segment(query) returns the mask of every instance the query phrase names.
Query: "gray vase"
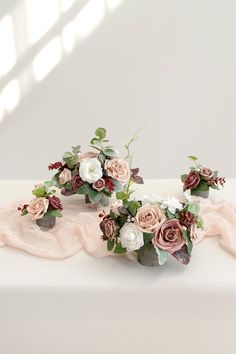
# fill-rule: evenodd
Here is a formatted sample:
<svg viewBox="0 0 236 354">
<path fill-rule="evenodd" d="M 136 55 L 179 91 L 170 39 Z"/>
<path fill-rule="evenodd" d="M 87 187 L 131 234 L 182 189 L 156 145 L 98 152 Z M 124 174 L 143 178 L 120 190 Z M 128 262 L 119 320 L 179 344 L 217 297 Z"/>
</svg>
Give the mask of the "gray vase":
<svg viewBox="0 0 236 354">
<path fill-rule="evenodd" d="M 191 195 L 203 197 L 201 198 L 208 198 L 209 196 L 209 190 L 205 191 L 203 191 L 193 190 L 192 192 L 191 190 Z"/>
<path fill-rule="evenodd" d="M 36 220 L 36 224 L 41 228 L 46 230 L 49 229 L 53 228 L 55 226 L 56 222 L 56 217 L 51 215 L 43 215 L 45 216 L 41 219 Z"/>
<path fill-rule="evenodd" d="M 138 260 L 142 265 L 149 266 L 159 266 L 158 257 L 158 256 L 154 247 L 150 245 L 150 247 L 145 246 L 141 247 L 138 251 Z"/>
</svg>

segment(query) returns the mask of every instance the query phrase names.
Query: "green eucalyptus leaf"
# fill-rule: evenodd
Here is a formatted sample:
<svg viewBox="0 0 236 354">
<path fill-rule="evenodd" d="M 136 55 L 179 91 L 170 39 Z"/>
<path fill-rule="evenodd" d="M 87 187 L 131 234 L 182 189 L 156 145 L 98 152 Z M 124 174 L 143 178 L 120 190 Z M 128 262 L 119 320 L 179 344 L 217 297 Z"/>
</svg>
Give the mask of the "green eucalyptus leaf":
<svg viewBox="0 0 236 354">
<path fill-rule="evenodd" d="M 188 158 L 194 161 L 194 162 L 198 160 L 199 159 L 195 156 L 190 155 L 189 157 L 188 155 Z"/>
<path fill-rule="evenodd" d="M 158 261 L 160 265 L 164 265 L 168 259 L 168 254 L 167 252 L 163 250 L 158 247 L 155 247 L 156 252 L 158 256 Z"/>
<path fill-rule="evenodd" d="M 200 208 L 199 203 L 192 202 L 188 204 L 187 210 L 191 213 L 197 216 L 198 216 L 199 212 L 200 212 Z"/>
<path fill-rule="evenodd" d="M 109 157 L 114 157 L 118 155 L 118 150 L 111 146 L 108 146 L 104 148 L 103 151 L 104 154 Z"/>
<path fill-rule="evenodd" d="M 78 154 L 80 152 L 81 146 L 82 145 L 79 145 L 72 147 L 72 150 L 74 154 Z"/>
<path fill-rule="evenodd" d="M 90 185 L 87 183 L 85 184 L 84 184 L 75 192 L 80 195 L 89 194 L 91 189 Z"/>
<path fill-rule="evenodd" d="M 45 215 L 48 215 L 58 217 L 62 217 L 62 212 L 60 210 L 56 209 L 50 209 L 52 210 L 48 210 Z"/>
<path fill-rule="evenodd" d="M 120 200 L 124 200 L 127 199 L 127 196 L 125 192 L 117 192 L 116 194 L 116 198 Z"/>
<path fill-rule="evenodd" d="M 115 240 L 108 240 L 107 243 L 107 249 L 108 251 L 112 251 L 114 247 L 115 243 Z"/>
<path fill-rule="evenodd" d="M 144 244 L 150 243 L 152 240 L 154 236 L 154 235 L 155 234 L 151 233 L 144 232 L 143 235 L 144 240 Z"/>
<path fill-rule="evenodd" d="M 101 127 L 97 129 L 96 128 L 95 135 L 99 137 L 99 139 L 105 139 L 106 135 L 106 129 Z"/>
<path fill-rule="evenodd" d="M 121 182 L 118 181 L 114 179 L 112 179 L 112 181 L 115 187 L 114 188 L 113 192 L 121 192 L 123 190 L 123 186 L 122 186 Z"/>
<path fill-rule="evenodd" d="M 91 188 L 88 194 L 89 194 L 89 196 L 91 203 L 95 204 L 99 202 L 103 196 L 103 193 L 97 191 L 92 189 L 93 188 Z"/>
<path fill-rule="evenodd" d="M 119 254 L 126 253 L 127 252 L 126 248 L 123 248 L 121 244 L 122 243 L 117 243 L 114 250 L 114 253 Z"/>
<path fill-rule="evenodd" d="M 191 195 L 192 193 L 194 196 L 194 191 L 207 191 L 209 190 L 209 186 L 208 185 L 205 181 L 201 181 L 197 187 L 191 191 Z"/>
<path fill-rule="evenodd" d="M 187 176 L 187 174 L 183 174 L 182 176 L 181 174 L 181 181 L 184 182 Z"/>
</svg>

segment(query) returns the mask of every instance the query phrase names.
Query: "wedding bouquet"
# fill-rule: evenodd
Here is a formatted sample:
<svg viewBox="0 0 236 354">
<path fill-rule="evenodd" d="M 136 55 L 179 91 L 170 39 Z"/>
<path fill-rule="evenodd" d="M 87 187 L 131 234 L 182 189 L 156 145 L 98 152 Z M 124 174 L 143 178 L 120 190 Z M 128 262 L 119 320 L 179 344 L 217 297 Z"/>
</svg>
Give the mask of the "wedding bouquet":
<svg viewBox="0 0 236 354">
<path fill-rule="evenodd" d="M 167 261 L 168 255 L 175 257 L 181 264 L 188 264 L 190 260 L 193 245 L 193 241 L 196 237 L 199 229 L 203 228 L 203 221 L 199 214 L 200 208 L 198 203 L 189 201 L 181 203 L 175 197 L 169 197 L 165 199 L 158 198 L 156 202 L 146 200 L 140 201 L 127 199 L 128 195 L 122 194 L 119 197 L 124 200 L 119 200 L 112 205 L 109 213 L 104 212 L 100 214 L 101 219 L 100 228 L 102 232 L 102 240 L 107 241 L 107 249 L 117 254 L 136 251 L 138 254 L 138 261 L 145 265 L 162 265 Z"/>
<path fill-rule="evenodd" d="M 205 167 L 199 162 L 197 157 L 193 156 L 188 157 L 194 162 L 194 166 L 190 168 L 190 172 L 181 176 L 181 179 L 183 183 L 183 191 L 190 190 L 191 194 L 194 195 L 203 197 L 207 198 L 209 194 L 209 190 L 210 188 L 214 189 L 218 189 L 225 184 L 226 180 L 222 177 L 218 177 L 218 171 L 215 171 L 207 167 Z"/>
<path fill-rule="evenodd" d="M 36 221 L 38 225 L 44 228 L 50 228 L 55 227 L 56 217 L 62 217 L 62 212 L 63 208 L 60 200 L 56 195 L 55 197 L 56 190 L 52 188 L 54 183 L 50 181 L 47 181 L 42 184 L 37 184 L 33 190 L 32 193 L 35 197 L 29 204 L 25 204 L 17 208 L 21 213 L 22 216 L 29 214 L 32 220 Z"/>
<path fill-rule="evenodd" d="M 95 204 L 99 203 L 106 207 L 109 203 L 109 198 L 115 193 L 122 192 L 126 185 L 130 183 L 130 181 L 137 183 L 143 183 L 142 178 L 137 174 L 137 170 L 131 170 L 129 164 L 125 159 L 121 158 L 118 150 L 115 147 L 105 144 L 109 142 L 106 137 L 106 130 L 103 128 L 98 128 L 95 133 L 95 137 L 89 142 L 94 151 L 82 152 L 80 146 L 73 147 L 71 152 L 65 152 L 63 156 L 62 162 L 57 162 L 49 166 L 49 170 L 58 169 L 57 173 L 53 176 L 52 180 L 57 187 L 61 189 L 61 193 L 66 196 L 70 196 L 76 194 L 81 195 L 85 195 L 86 201 Z M 125 146 L 128 150 L 130 143 L 135 139 L 134 138 Z"/>
</svg>

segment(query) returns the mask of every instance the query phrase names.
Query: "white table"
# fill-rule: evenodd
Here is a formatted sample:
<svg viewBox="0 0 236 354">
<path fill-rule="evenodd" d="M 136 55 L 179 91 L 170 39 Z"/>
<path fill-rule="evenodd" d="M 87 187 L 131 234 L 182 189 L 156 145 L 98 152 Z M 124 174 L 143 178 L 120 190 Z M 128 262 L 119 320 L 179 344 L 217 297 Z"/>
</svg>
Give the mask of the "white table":
<svg viewBox="0 0 236 354">
<path fill-rule="evenodd" d="M 172 260 L 162 267 L 151 268 L 135 264 L 124 258 L 114 257 L 95 259 L 81 252 L 69 259 L 58 261 L 38 258 L 17 250 L 6 248 L 0 248 L 0 354 L 7 354 L 128 354 L 180 353 L 189 354 L 208 354 L 215 353 L 236 354 L 235 332 L 236 328 L 236 259 L 222 250 L 216 237 L 206 239 L 196 246 L 190 264 L 186 267 Z M 18 198 L 30 196 L 31 188 L 35 181 L 0 181 L 1 205 Z M 154 189 L 161 194 L 176 194 L 181 185 L 176 180 L 148 180 L 143 188 L 148 193 Z M 218 193 L 218 197 L 223 197 L 236 202 L 236 180 L 229 180 L 224 191 Z"/>
</svg>

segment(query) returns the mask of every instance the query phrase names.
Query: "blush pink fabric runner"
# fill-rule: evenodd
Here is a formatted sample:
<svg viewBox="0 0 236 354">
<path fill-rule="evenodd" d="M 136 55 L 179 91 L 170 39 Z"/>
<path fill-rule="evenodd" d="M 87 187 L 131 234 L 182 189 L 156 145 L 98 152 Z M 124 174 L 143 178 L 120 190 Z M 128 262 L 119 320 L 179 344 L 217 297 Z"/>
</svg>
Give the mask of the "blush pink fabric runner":
<svg viewBox="0 0 236 354">
<path fill-rule="evenodd" d="M 22 217 L 17 210 L 18 202 L 11 205 L 0 209 L 0 246 L 6 245 L 12 247 L 21 249 L 31 254 L 52 259 L 60 259 L 72 256 L 82 249 L 91 256 L 101 257 L 113 255 L 106 250 L 106 243 L 102 241 L 100 237 L 101 233 L 99 226 L 99 210 L 91 206 L 85 205 L 84 201 L 72 198 L 63 200 L 64 205 L 63 218 L 57 218 L 57 222 L 55 227 L 48 231 L 43 231 L 30 219 L 29 215 Z M 201 205 L 202 215 L 206 224 L 206 228 L 199 235 L 195 242 L 201 241 L 205 236 L 219 236 L 221 246 L 227 251 L 236 256 L 236 205 L 223 201 L 213 203 L 209 200 L 198 198 Z M 135 260 L 130 253 L 127 258 Z"/>
</svg>

